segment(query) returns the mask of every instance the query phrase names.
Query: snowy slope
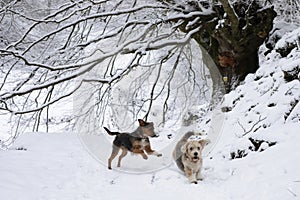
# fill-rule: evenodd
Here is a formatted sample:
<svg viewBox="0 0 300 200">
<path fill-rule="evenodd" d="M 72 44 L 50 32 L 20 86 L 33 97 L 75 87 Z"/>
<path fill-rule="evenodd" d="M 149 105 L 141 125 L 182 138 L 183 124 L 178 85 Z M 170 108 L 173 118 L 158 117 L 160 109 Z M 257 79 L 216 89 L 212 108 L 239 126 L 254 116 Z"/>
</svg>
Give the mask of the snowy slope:
<svg viewBox="0 0 300 200">
<path fill-rule="evenodd" d="M 261 67 L 255 74 L 247 76 L 245 83 L 226 96 L 222 104 L 226 119 L 219 141 L 211 153 L 204 160 L 203 175 L 205 179 L 197 184 L 189 184 L 186 178 L 173 164 L 165 168 L 149 173 L 136 174 L 107 170 L 106 166 L 96 160 L 86 151 L 77 135 L 70 133 L 47 134 L 43 133 L 24 133 L 8 151 L 0 151 L 0 198 L 13 200 L 56 199 L 62 200 L 75 199 L 129 199 L 133 200 L 144 199 L 204 199 L 211 200 L 220 199 L 225 200 L 229 199 L 238 200 L 242 199 L 291 200 L 300 198 L 300 153 L 299 149 L 300 133 L 300 108 L 299 104 L 300 94 L 299 70 L 300 56 L 300 50 L 297 42 L 300 35 L 300 28 L 287 34 L 278 42 L 273 51 L 266 56 L 261 56 Z M 281 55 L 278 49 L 294 43 L 294 48 L 285 55 Z M 139 156 L 133 159 L 142 160 Z"/>
</svg>

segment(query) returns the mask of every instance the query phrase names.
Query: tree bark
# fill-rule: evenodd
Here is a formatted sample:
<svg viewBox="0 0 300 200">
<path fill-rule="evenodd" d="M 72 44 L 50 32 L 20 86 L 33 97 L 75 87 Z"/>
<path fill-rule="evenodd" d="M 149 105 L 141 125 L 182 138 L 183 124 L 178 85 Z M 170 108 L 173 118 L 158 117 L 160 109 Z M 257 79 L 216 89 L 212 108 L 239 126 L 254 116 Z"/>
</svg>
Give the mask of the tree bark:
<svg viewBox="0 0 300 200">
<path fill-rule="evenodd" d="M 202 18 L 195 26 L 200 26 L 201 28 L 199 32 L 193 35 L 193 38 L 209 53 L 220 72 L 227 92 L 231 91 L 234 87 L 244 80 L 247 74 L 255 72 L 259 68 L 258 50 L 268 36 L 273 27 L 273 21 L 276 16 L 276 13 L 272 7 L 268 7 L 262 8 L 253 1 L 249 4 L 241 3 L 239 2 L 232 5 L 226 0 L 220 0 L 221 5 L 216 5 L 214 8 L 215 12 L 209 16 Z M 188 31 L 186 24 L 193 19 L 189 19 L 185 24 L 181 26 L 181 30 L 185 32 Z M 209 62 L 205 64 L 209 67 Z"/>
</svg>

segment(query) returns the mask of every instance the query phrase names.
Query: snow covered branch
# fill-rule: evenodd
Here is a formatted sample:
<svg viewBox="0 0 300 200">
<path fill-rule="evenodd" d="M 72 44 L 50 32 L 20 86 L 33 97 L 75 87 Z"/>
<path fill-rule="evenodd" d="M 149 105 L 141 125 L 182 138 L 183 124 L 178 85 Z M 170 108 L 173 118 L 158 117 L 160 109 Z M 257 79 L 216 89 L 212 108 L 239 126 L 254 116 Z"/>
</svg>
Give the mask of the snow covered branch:
<svg viewBox="0 0 300 200">
<path fill-rule="evenodd" d="M 151 82 L 152 91 L 150 96 L 143 98 L 140 105 L 130 111 L 135 117 L 147 107 L 149 112 L 143 114 L 147 118 L 152 112 L 152 104 L 164 94 L 164 122 L 170 110 L 171 101 L 177 101 L 171 89 L 175 85 L 173 81 L 179 79 L 179 68 L 187 63 L 188 71 L 192 70 L 197 74 L 199 70 L 194 69 L 190 56 L 184 57 L 189 54 L 185 52 L 190 44 L 192 36 L 199 31 L 200 27 L 191 27 L 184 34 L 178 29 L 186 19 L 203 16 L 209 11 L 202 6 L 202 10 L 193 10 L 193 12 L 176 12 L 183 8 L 175 9 L 169 5 L 155 1 L 140 2 L 134 1 L 69 1 L 62 3 L 55 0 L 50 0 L 48 5 L 37 4 L 31 8 L 25 3 L 17 1 L 5 5 L 1 12 L 2 18 L 0 25 L 1 38 L 4 42 L 0 44 L 1 67 L 0 75 L 3 80 L 0 84 L 0 109 L 19 116 L 28 116 L 19 118 L 18 128 L 21 123 L 22 119 L 35 119 L 33 129 L 37 131 L 43 115 L 47 116 L 46 125 L 48 124 L 49 114 L 49 109 L 62 100 L 70 97 L 88 85 L 92 86 L 94 94 L 88 94 L 89 98 L 93 99 L 96 94 L 99 98 L 85 112 L 93 112 L 96 108 L 98 117 L 103 116 L 108 105 L 107 101 L 109 93 L 130 74 L 134 74 L 136 69 L 149 69 L 147 73 L 153 74 L 160 62 L 163 76 L 158 76 L 155 82 Z M 140 78 L 141 83 L 139 87 L 135 85 L 135 95 L 143 91 L 144 83 Z M 126 56 L 126 64 L 118 65 L 120 58 Z M 185 87 L 186 81 L 177 86 L 177 92 Z M 163 81 L 163 85 L 158 84 L 166 77 L 167 71 L 172 73 Z M 198 81 L 195 74 L 192 82 Z M 29 12 L 34 9 L 40 13 Z M 188 77 L 193 73 L 187 73 Z M 148 81 L 149 77 L 143 77 Z M 200 86 L 197 91 L 201 91 Z"/>
<path fill-rule="evenodd" d="M 236 5 L 224 0 L 216 1 L 144 0 L 117 1 L 113 0 L 68 1 L 48 0 L 46 5 L 43 1 L 38 1 L 34 4 L 30 5 L 23 1 L 1 2 L 0 20 L 0 66 L 0 110 L 25 116 L 23 123 L 27 119 L 35 119 L 39 122 L 43 114 L 48 115 L 50 108 L 65 99 L 71 97 L 85 87 L 90 87 L 92 93 L 87 94 L 91 103 L 86 103 L 86 112 L 95 112 L 98 119 L 110 115 L 117 110 L 131 116 L 134 120 L 138 115 L 147 118 L 151 116 L 156 108 L 155 104 L 159 99 L 163 118 L 161 121 L 166 122 L 171 112 L 176 113 L 174 105 L 181 105 L 183 109 L 179 113 L 183 113 L 190 105 L 205 101 L 216 102 L 208 97 L 209 86 L 213 85 L 214 94 L 223 94 L 222 83 L 219 73 L 220 68 L 218 60 L 218 56 L 226 55 L 234 61 L 226 63 L 234 65 L 238 71 L 245 51 L 241 48 L 250 42 L 259 46 L 266 36 L 269 27 L 261 26 L 265 15 L 264 9 L 259 10 L 255 19 L 249 18 L 250 23 L 261 20 L 256 29 L 252 32 L 245 29 L 240 30 L 244 17 L 238 10 Z M 188 96 L 202 93 L 204 97 L 192 103 Z M 132 91 L 128 92 L 121 86 L 124 81 Z M 229 41 L 231 35 L 242 37 L 235 41 Z M 124 102 L 113 103 L 112 96 Z M 229 19 L 229 24 L 220 24 L 223 19 Z M 126 98 L 118 96 L 117 88 L 121 91 Z M 249 14 L 254 14 L 248 6 Z M 197 61 L 202 57 L 204 62 Z M 126 112 L 120 108 L 126 107 Z M 218 101 L 219 97 L 213 96 Z M 240 34 L 236 35 L 237 29 Z M 208 71 L 212 73 L 209 77 Z M 272 18 L 267 22 L 272 22 Z"/>
</svg>

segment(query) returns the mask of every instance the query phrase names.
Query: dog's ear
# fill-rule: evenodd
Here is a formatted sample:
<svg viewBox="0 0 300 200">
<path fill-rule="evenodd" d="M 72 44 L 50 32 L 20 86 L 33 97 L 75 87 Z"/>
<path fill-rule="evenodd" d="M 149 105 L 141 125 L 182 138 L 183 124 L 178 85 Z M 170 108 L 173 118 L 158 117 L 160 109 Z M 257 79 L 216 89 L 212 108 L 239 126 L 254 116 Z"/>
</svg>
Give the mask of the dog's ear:
<svg viewBox="0 0 300 200">
<path fill-rule="evenodd" d="M 203 139 L 205 140 L 200 140 L 199 142 L 203 147 L 207 145 L 211 142 L 209 139 Z"/>
<path fill-rule="evenodd" d="M 181 149 L 180 149 L 182 153 L 186 153 L 187 149 L 187 143 L 185 144 L 182 146 L 181 145 Z"/>
<path fill-rule="evenodd" d="M 138 121 L 141 127 L 142 126 L 146 126 L 147 124 L 148 123 L 141 119 L 138 119 Z"/>
</svg>

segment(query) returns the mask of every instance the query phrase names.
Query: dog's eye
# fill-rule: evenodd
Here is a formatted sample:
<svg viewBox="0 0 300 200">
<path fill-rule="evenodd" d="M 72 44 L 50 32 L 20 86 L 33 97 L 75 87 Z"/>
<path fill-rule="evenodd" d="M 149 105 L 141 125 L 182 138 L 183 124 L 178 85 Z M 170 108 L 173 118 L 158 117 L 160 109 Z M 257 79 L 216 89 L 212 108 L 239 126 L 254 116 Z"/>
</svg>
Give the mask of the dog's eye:
<svg viewBox="0 0 300 200">
<path fill-rule="evenodd" d="M 200 147 L 197 147 L 198 150 L 200 150 Z"/>
<path fill-rule="evenodd" d="M 190 151 L 194 150 L 193 149 L 193 147 L 190 147 Z"/>
</svg>

